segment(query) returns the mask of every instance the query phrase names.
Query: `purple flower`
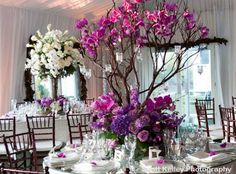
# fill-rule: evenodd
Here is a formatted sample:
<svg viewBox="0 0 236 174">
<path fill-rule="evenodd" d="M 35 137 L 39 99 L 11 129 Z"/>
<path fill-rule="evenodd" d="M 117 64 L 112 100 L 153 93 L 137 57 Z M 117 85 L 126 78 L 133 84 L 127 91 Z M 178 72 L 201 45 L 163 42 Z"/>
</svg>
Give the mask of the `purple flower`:
<svg viewBox="0 0 236 174">
<path fill-rule="evenodd" d="M 136 126 L 134 122 L 133 122 L 131 123 L 130 123 L 129 127 L 129 131 L 135 135 L 137 134 L 139 130 Z"/>
<path fill-rule="evenodd" d="M 221 144 L 220 145 L 221 148 L 226 148 L 227 144 L 226 142 Z"/>
<path fill-rule="evenodd" d="M 201 34 L 201 38 L 205 38 L 208 37 L 209 31 L 209 30 L 206 26 L 202 26 L 200 29 Z"/>
<path fill-rule="evenodd" d="M 110 111 L 110 110 L 114 105 L 115 107 L 115 101 L 112 97 L 112 95 L 108 94 L 104 95 L 103 95 L 98 98 L 98 100 L 97 100 L 91 104 L 91 106 L 94 110 L 101 111 Z"/>
<path fill-rule="evenodd" d="M 215 151 L 211 151 L 210 153 L 209 151 L 209 156 L 213 156 L 217 154 Z"/>
<path fill-rule="evenodd" d="M 60 158 L 66 158 L 66 156 L 64 152 L 59 152 L 58 154 L 57 152 L 57 157 Z"/>
<path fill-rule="evenodd" d="M 93 160 L 89 163 L 93 166 L 92 167 L 98 166 L 97 165 L 96 161 Z"/>
<path fill-rule="evenodd" d="M 154 110 L 155 105 L 153 101 L 150 99 L 146 100 L 146 104 L 145 102 L 146 106 L 146 109 L 148 112 Z"/>
<path fill-rule="evenodd" d="M 164 159 L 157 159 L 159 160 L 155 160 L 154 163 L 156 166 L 162 165 L 166 162 L 165 161 Z"/>
<path fill-rule="evenodd" d="M 178 9 L 178 5 L 175 3 L 167 3 L 167 1 L 164 5 L 165 9 L 168 11 L 176 11 Z"/>
<path fill-rule="evenodd" d="M 86 18 L 79 20 L 76 22 L 76 28 L 81 29 L 87 25 L 88 25 L 88 22 Z"/>
<path fill-rule="evenodd" d="M 138 100 L 139 96 L 139 92 L 137 88 L 133 89 L 132 89 L 130 93 L 130 100 L 131 106 L 132 104 L 135 108 L 138 104 L 140 102 Z"/>
<path fill-rule="evenodd" d="M 142 131 L 138 133 L 137 137 L 140 141 L 141 142 L 146 142 L 147 141 L 149 136 L 149 132 L 146 130 L 142 130 Z"/>
<path fill-rule="evenodd" d="M 130 118 L 126 115 L 119 115 L 115 118 L 114 118 L 111 124 L 111 130 L 115 133 L 119 135 L 125 136 L 123 135 L 128 135 L 129 133 Z"/>
<path fill-rule="evenodd" d="M 49 107 L 53 101 L 53 99 L 49 97 L 44 97 L 41 99 L 41 103 L 40 103 L 42 107 Z"/>
</svg>

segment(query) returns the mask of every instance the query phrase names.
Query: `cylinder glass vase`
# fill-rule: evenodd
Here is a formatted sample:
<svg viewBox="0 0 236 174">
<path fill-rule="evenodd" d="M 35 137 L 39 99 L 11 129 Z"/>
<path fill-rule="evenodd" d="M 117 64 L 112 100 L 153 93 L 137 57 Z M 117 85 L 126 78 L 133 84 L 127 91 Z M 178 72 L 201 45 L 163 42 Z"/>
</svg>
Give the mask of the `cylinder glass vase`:
<svg viewBox="0 0 236 174">
<path fill-rule="evenodd" d="M 58 78 L 52 77 L 51 80 L 51 84 L 52 98 L 55 99 L 58 97 Z"/>
</svg>

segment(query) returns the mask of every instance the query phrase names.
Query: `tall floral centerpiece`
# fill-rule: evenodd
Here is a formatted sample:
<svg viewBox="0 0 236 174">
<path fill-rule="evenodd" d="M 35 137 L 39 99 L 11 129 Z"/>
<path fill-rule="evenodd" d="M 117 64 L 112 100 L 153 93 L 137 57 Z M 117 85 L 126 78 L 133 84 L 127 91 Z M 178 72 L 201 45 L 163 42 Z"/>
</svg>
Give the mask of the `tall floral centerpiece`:
<svg viewBox="0 0 236 174">
<path fill-rule="evenodd" d="M 33 44 L 27 44 L 27 48 L 28 47 L 32 48 L 30 52 L 30 56 L 31 57 L 27 58 L 25 68 L 30 69 L 32 74 L 38 76 L 42 79 L 47 77 L 51 77 L 52 81 L 52 96 L 54 99 L 57 98 L 57 90 L 58 78 L 69 76 L 75 72 L 77 67 L 82 64 L 81 56 L 78 50 L 74 48 L 74 44 L 78 41 L 76 38 L 69 35 L 67 30 L 63 32 L 59 30 L 55 30 L 51 29 L 50 23 L 47 27 L 47 31 L 44 35 L 39 31 L 34 35 L 31 38 Z"/>
<path fill-rule="evenodd" d="M 170 96 L 158 96 L 151 100 L 152 92 L 164 84 L 178 73 L 184 70 L 193 63 L 191 58 L 210 43 L 227 43 L 225 39 L 215 37 L 211 38 L 208 37 L 209 29 L 199 21 L 199 17 L 188 9 L 187 5 L 181 1 L 179 3 L 156 0 L 152 1 L 146 0 L 124 0 L 122 4 L 118 6 L 114 3 L 113 7 L 108 11 L 106 15 L 100 18 L 97 23 L 90 25 L 87 19 L 82 19 L 78 21 L 76 26 L 80 34 L 79 38 L 83 55 L 99 67 L 104 72 L 102 77 L 107 81 L 111 93 L 106 94 L 98 98 L 93 105 L 94 111 L 94 119 L 93 128 L 100 129 L 114 138 L 121 138 L 129 134 L 135 134 L 139 143 L 150 145 L 157 144 L 163 141 L 163 129 L 175 129 L 180 123 L 182 119 L 175 110 L 175 105 Z M 140 77 L 137 65 L 137 59 L 140 59 L 143 47 L 149 49 L 150 55 L 147 57 L 143 57 L 144 61 L 150 59 L 152 63 L 152 76 L 148 86 L 145 90 L 140 81 Z M 192 47 L 196 47 L 195 52 L 191 55 L 185 54 L 187 50 Z M 171 61 L 167 57 L 167 52 L 175 48 Z M 138 95 L 145 95 L 144 100 L 140 101 Z"/>
</svg>

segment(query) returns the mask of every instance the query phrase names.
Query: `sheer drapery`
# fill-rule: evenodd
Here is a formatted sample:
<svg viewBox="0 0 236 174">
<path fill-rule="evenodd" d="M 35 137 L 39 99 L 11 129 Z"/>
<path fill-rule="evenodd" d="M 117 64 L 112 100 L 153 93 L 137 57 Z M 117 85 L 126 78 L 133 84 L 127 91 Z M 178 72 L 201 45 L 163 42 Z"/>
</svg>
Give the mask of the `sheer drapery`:
<svg viewBox="0 0 236 174">
<path fill-rule="evenodd" d="M 34 34 L 38 29 L 43 33 L 45 33 L 47 25 L 51 23 L 53 28 L 62 30 L 63 31 L 67 29 L 71 35 L 76 36 L 78 33 L 74 27 L 75 19 L 59 16 L 53 14 L 33 11 L 10 7 L 0 6 L 0 71 L 0 83 L 1 81 L 0 90 L 0 115 L 8 111 L 10 106 L 10 101 L 13 97 L 19 101 L 23 100 L 25 95 L 24 82 L 24 67 L 26 56 L 26 46 L 25 46 L 28 42 L 30 35 Z M 94 88 L 102 88 L 101 85 L 95 87 L 95 82 L 89 79 L 88 92 L 90 96 L 90 90 L 93 96 L 90 97 L 97 97 L 101 93 L 97 94 L 98 89 L 94 92 Z"/>
</svg>

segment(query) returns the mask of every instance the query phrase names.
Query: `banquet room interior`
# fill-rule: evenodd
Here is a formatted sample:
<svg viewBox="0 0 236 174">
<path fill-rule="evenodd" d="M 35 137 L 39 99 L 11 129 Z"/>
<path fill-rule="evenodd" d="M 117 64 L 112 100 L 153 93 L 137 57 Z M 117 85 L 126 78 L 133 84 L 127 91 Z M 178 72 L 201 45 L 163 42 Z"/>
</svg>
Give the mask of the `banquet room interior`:
<svg viewBox="0 0 236 174">
<path fill-rule="evenodd" d="M 234 56 L 236 44 L 234 17 L 236 17 L 236 0 L 230 0 L 39 0 L 0 0 L 0 7 L 0 174 L 71 174 L 155 174 L 159 173 L 186 174 L 209 173 L 215 174 L 226 173 L 236 174 L 236 124 L 234 111 L 236 103 L 236 61 Z"/>
</svg>

